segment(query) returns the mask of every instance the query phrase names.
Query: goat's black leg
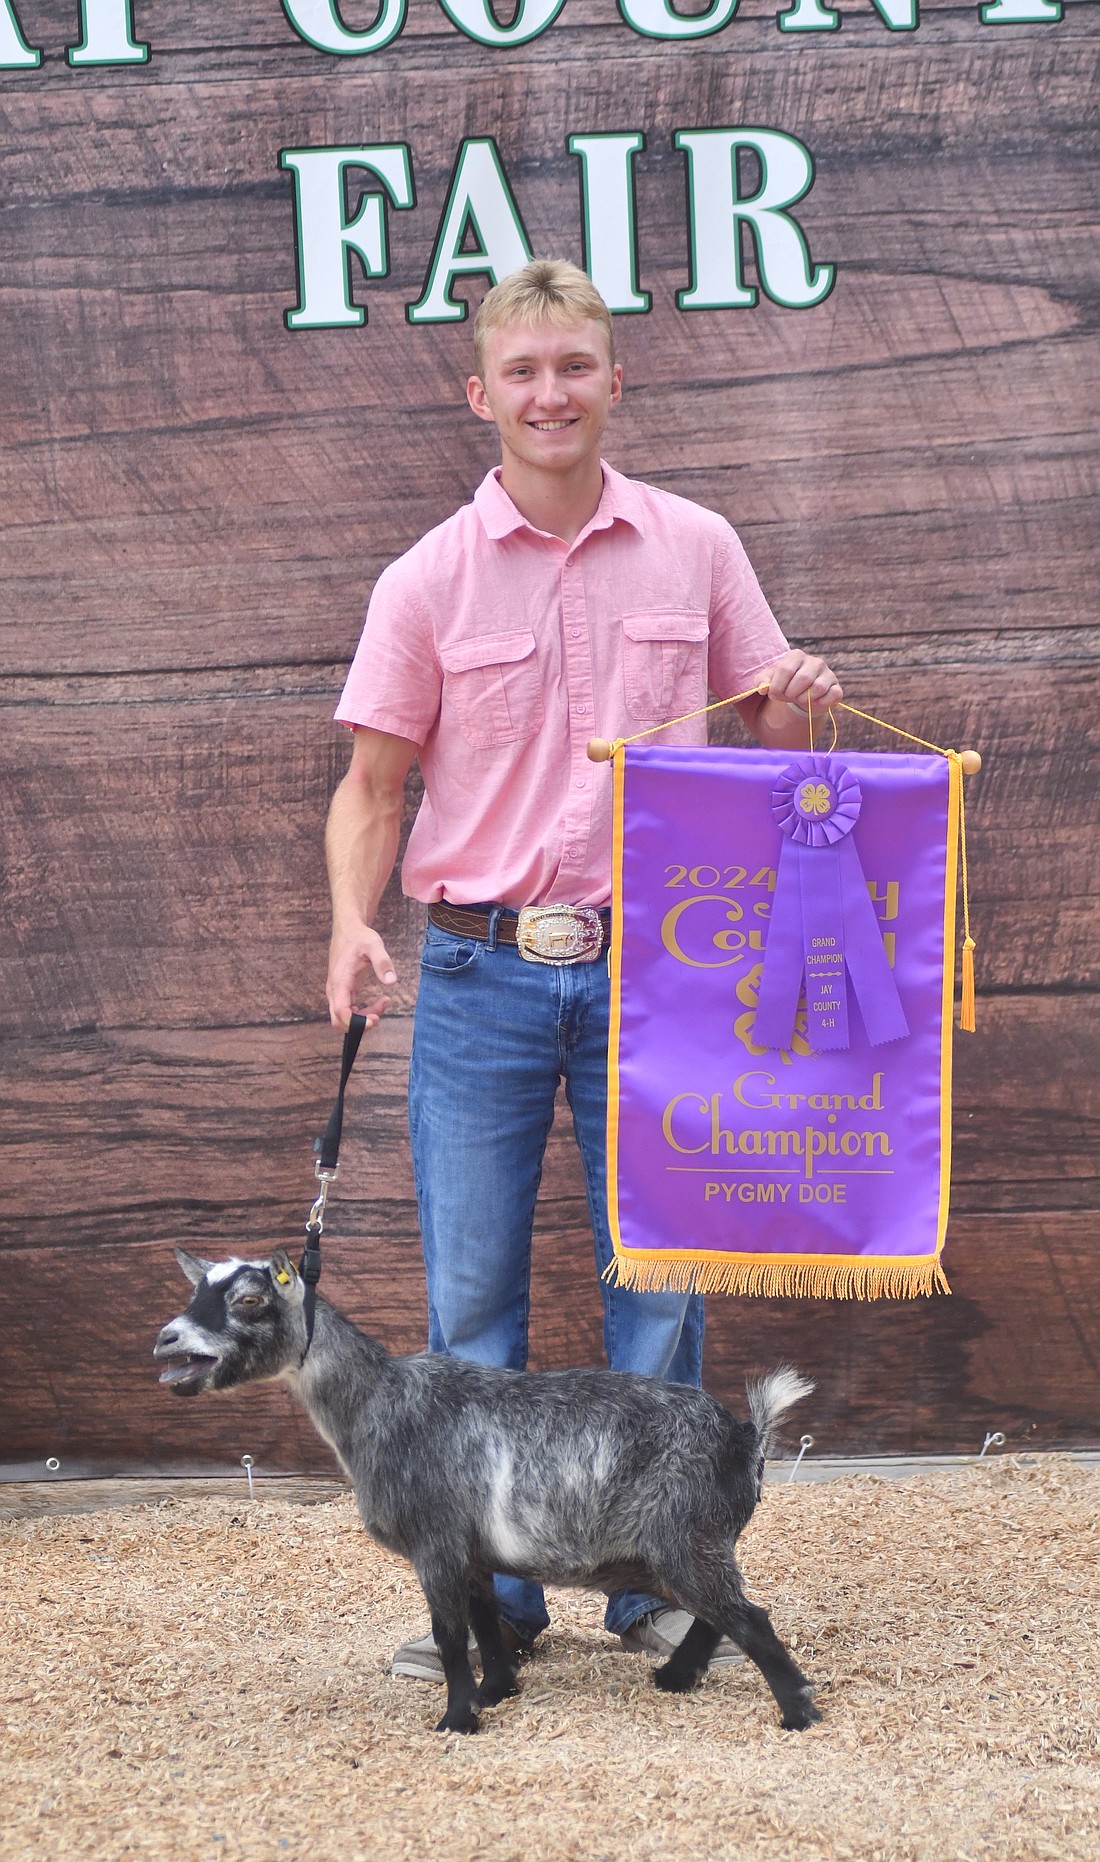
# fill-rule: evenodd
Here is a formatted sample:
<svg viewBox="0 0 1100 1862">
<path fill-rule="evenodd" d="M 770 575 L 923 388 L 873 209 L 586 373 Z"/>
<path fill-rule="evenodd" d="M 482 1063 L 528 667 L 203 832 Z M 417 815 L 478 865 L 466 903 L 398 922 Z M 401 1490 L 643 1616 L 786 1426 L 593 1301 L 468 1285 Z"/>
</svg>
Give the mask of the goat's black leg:
<svg viewBox="0 0 1100 1862">
<path fill-rule="evenodd" d="M 436 1727 L 436 1731 L 477 1732 L 479 1723 L 477 1710 L 478 1694 L 468 1657 L 468 1631 L 464 1612 L 460 1621 L 452 1617 L 444 1619 L 432 1608 L 431 1615 L 432 1631 L 443 1665 L 447 1688 L 447 1709 Z"/>
<path fill-rule="evenodd" d="M 766 1611 L 745 1598 L 738 1567 L 715 1573 L 692 1574 L 693 1581 L 677 1588 L 677 1601 L 736 1642 L 762 1673 L 780 1708 L 781 1724 L 785 1730 L 804 1730 L 822 1717 L 813 1703 L 813 1687 L 775 1634 Z"/>
<path fill-rule="evenodd" d="M 469 1574 L 445 1555 L 417 1561 L 417 1573 L 429 1607 L 432 1633 L 442 1661 L 447 1689 L 447 1708 L 435 1730 L 471 1733 L 478 1730 L 478 1694 L 468 1655 L 468 1604 Z"/>
<path fill-rule="evenodd" d="M 478 1693 L 479 1704 L 490 1706 L 518 1693 L 516 1664 L 504 1640 L 499 1614 L 490 1580 L 479 1576 L 471 1582 L 469 1601 L 470 1620 L 481 1656 L 483 1678 Z"/>
<path fill-rule="evenodd" d="M 653 1678 L 658 1688 L 670 1692 L 688 1692 L 699 1683 L 706 1671 L 711 1657 L 721 1638 L 721 1632 L 709 1622 L 697 1616 L 691 1625 L 682 1641 L 665 1663 L 656 1669 Z"/>
<path fill-rule="evenodd" d="M 775 1634 L 766 1611 L 742 1598 L 740 1612 L 723 1625 L 724 1631 L 732 1637 L 761 1671 L 780 1708 L 781 1724 L 785 1730 L 804 1730 L 822 1717 L 813 1700 L 813 1686 Z"/>
</svg>

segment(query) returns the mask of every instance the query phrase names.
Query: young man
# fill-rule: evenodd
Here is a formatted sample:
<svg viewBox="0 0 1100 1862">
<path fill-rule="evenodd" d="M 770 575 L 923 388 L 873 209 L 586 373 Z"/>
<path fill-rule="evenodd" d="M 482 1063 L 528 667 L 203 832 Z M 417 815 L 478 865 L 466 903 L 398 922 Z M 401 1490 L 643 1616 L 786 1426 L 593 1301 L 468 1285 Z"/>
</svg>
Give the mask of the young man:
<svg viewBox="0 0 1100 1862">
<path fill-rule="evenodd" d="M 477 371 L 466 384 L 472 413 L 497 427 L 503 461 L 464 507 L 380 575 L 336 717 L 355 728 L 350 766 L 333 799 L 326 835 L 334 913 L 327 994 L 334 1024 L 345 1025 L 355 1005 L 374 1023 L 397 976 L 373 918 L 397 853 L 404 778 L 418 756 L 426 791 L 402 865 L 404 891 L 429 907 L 410 1068 L 410 1128 L 428 1288 L 430 1348 L 498 1367 L 526 1364 L 531 1229 L 558 1080 L 564 1077 L 586 1179 L 598 1274 L 609 1264 L 605 1137 L 609 983 L 605 952 L 611 884 L 611 781 L 585 757 L 590 736 L 623 737 L 705 705 L 708 684 L 722 697 L 768 679 L 768 691 L 738 707 L 749 729 L 767 746 L 805 746 L 807 701 L 819 715 L 842 696 L 830 668 L 784 641 L 734 531 L 715 513 L 621 476 L 601 462 L 601 438 L 623 388 L 608 310 L 584 273 L 561 261 L 535 261 L 487 293 L 474 326 Z M 696 1296 L 630 1292 L 599 1281 L 610 1366 L 698 1385 L 701 1378 L 703 1304 Z M 605 1623 L 627 1648 L 669 1654 L 691 1620 L 656 1598 L 622 1592 L 610 1598 Z M 516 1578 L 497 1577 L 498 1602 L 517 1646 L 528 1646 L 548 1621 L 541 1590 Z M 431 1634 L 397 1650 L 393 1672 L 443 1680 Z M 705 719 L 674 727 L 666 742 L 704 743 Z M 564 907 L 566 950 L 546 922 L 529 908 Z"/>
</svg>

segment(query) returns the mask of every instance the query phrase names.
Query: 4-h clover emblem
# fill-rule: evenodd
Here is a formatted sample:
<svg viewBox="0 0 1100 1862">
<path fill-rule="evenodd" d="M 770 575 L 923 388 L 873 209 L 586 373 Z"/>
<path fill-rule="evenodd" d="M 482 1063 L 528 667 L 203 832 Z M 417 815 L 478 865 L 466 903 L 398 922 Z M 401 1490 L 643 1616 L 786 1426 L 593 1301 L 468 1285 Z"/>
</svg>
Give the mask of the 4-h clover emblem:
<svg viewBox="0 0 1100 1862">
<path fill-rule="evenodd" d="M 826 782 L 807 781 L 800 791 L 797 804 L 801 814 L 813 816 L 821 816 L 830 813 L 834 805 L 834 795 L 830 785 Z"/>
</svg>

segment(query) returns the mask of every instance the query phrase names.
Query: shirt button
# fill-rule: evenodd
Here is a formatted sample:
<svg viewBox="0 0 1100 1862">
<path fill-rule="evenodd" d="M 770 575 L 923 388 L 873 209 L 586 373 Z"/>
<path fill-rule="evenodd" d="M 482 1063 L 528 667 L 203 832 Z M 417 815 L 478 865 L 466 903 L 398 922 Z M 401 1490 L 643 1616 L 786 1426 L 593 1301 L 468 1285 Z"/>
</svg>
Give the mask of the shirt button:
<svg viewBox="0 0 1100 1862">
<path fill-rule="evenodd" d="M 574 710 L 577 715 L 586 715 L 588 710 L 587 704 L 580 703 L 575 705 Z"/>
<path fill-rule="evenodd" d="M 575 639 L 579 638 L 581 635 L 581 629 L 578 627 L 569 627 L 569 637 Z"/>
<path fill-rule="evenodd" d="M 575 784 L 578 789 L 583 789 L 587 786 L 587 782 L 585 778 L 577 778 Z"/>
</svg>

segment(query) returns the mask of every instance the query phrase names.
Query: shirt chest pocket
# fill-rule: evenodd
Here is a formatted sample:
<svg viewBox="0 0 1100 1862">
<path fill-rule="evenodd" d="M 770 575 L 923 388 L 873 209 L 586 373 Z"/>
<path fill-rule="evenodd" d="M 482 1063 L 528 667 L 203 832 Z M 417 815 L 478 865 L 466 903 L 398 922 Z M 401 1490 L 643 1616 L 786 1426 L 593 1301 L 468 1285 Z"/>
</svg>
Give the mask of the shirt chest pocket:
<svg viewBox="0 0 1100 1862">
<path fill-rule="evenodd" d="M 623 658 L 626 707 L 631 717 L 639 719 L 668 718 L 704 705 L 706 697 L 708 614 L 703 611 L 680 609 L 623 615 Z"/>
<path fill-rule="evenodd" d="M 444 670 L 443 715 L 450 711 L 465 738 L 474 746 L 489 747 L 515 742 L 541 727 L 544 721 L 544 704 L 534 635 L 529 629 L 453 641 L 440 646 L 440 659 Z"/>
</svg>

